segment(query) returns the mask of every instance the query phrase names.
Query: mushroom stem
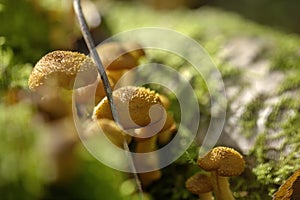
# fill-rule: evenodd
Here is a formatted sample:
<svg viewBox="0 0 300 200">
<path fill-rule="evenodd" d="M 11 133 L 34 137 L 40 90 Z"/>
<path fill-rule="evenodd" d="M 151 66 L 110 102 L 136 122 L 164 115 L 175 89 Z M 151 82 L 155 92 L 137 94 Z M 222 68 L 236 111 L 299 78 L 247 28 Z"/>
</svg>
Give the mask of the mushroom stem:
<svg viewBox="0 0 300 200">
<path fill-rule="evenodd" d="M 228 177 L 219 176 L 216 171 L 212 171 L 214 172 L 211 172 L 211 180 L 213 187 L 214 193 L 217 200 L 235 200 L 231 191 L 230 186 L 228 179 Z"/>
<path fill-rule="evenodd" d="M 146 153 L 154 151 L 157 149 L 156 144 L 157 138 L 156 134 L 155 136 L 145 139 L 138 139 L 136 146 L 136 153 Z M 139 173 L 139 175 L 142 185 L 145 187 L 149 185 L 155 181 L 161 178 L 161 171 L 159 170 L 156 170 L 152 171 L 144 173 Z M 137 162 L 140 162 L 139 165 L 143 165 L 147 166 L 158 165 L 158 157 L 156 156 L 154 156 L 149 159 L 145 160 L 137 160 Z"/>
<path fill-rule="evenodd" d="M 208 193 L 199 194 L 199 200 L 213 200 L 212 192 L 206 192 Z"/>
</svg>

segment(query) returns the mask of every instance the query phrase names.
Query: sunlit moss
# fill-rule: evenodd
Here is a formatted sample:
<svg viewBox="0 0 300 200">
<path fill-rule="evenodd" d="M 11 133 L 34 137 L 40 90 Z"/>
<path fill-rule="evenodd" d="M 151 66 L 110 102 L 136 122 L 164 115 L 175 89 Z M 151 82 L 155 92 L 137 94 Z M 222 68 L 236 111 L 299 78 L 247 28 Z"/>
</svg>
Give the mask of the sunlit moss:
<svg viewBox="0 0 300 200">
<path fill-rule="evenodd" d="M 286 78 L 280 87 L 279 86 L 278 93 L 280 94 L 287 91 L 291 91 L 299 88 L 300 86 L 300 75 L 299 77 L 300 71 L 295 71 L 297 72 L 290 74 L 292 75 L 287 76 Z M 299 62 L 299 69 L 300 67 L 300 60 Z"/>
</svg>

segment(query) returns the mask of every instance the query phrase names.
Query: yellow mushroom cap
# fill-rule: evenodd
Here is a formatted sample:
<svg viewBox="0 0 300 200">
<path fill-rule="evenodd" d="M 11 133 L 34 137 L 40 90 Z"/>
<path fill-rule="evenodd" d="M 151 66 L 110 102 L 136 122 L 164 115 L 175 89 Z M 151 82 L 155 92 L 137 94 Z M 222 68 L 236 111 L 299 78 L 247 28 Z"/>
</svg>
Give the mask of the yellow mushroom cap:
<svg viewBox="0 0 300 200">
<path fill-rule="evenodd" d="M 237 176 L 241 174 L 244 170 L 245 164 L 245 162 L 241 154 L 235 150 L 231 148 L 225 147 L 215 147 L 203 157 L 198 159 L 197 164 L 203 169 L 207 171 L 216 171 L 219 176 Z"/>
<path fill-rule="evenodd" d="M 52 87 L 61 87 L 67 89 L 72 89 L 77 75 L 79 75 L 79 82 L 76 83 L 76 86 L 79 87 L 87 85 L 92 83 L 96 80 L 97 76 L 97 69 L 91 58 L 88 57 L 83 54 L 75 52 L 67 51 L 55 51 L 47 54 L 38 61 L 35 66 L 29 78 L 28 84 L 30 89 L 34 91 L 37 91 L 43 87 L 43 86 L 51 88 Z"/>
<path fill-rule="evenodd" d="M 209 177 L 203 174 L 195 174 L 186 181 L 185 185 L 187 189 L 188 190 L 192 193 L 197 195 L 210 192 L 213 190 L 213 186 L 212 185 Z"/>
<path fill-rule="evenodd" d="M 113 95 L 114 101 L 120 122 L 125 129 L 143 127 L 151 123 L 151 124 L 157 122 L 163 118 L 165 113 L 162 105 L 158 96 L 155 92 L 150 90 L 143 87 L 126 86 L 113 91 Z M 96 119 L 103 119 L 101 118 L 113 119 L 107 98 L 106 96 L 99 104 L 95 107 L 93 117 Z M 150 119 L 149 113 L 152 117 Z M 154 109 L 151 108 L 155 105 Z"/>
<path fill-rule="evenodd" d="M 98 52 L 104 66 L 108 70 L 130 69 L 137 66 L 138 64 L 138 59 L 145 54 L 144 53 L 144 52 L 140 46 L 132 44 L 130 47 L 131 44 L 126 44 L 128 43 L 123 44 L 119 42 L 109 42 L 101 45 L 97 47 L 97 52 Z M 135 49 L 135 45 L 136 46 L 141 49 L 132 50 L 130 49 Z"/>
</svg>

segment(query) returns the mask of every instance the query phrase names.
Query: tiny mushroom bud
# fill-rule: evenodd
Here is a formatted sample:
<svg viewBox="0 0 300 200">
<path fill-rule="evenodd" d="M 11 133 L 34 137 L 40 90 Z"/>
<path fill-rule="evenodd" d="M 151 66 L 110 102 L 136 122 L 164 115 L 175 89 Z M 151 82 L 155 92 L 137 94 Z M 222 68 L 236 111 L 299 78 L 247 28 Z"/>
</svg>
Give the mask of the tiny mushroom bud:
<svg viewBox="0 0 300 200">
<path fill-rule="evenodd" d="M 228 177 L 233 176 L 237 176 L 241 174 L 244 170 L 245 165 L 245 161 L 240 153 L 231 148 L 225 147 L 216 147 L 209 152 L 202 158 L 199 157 L 197 162 L 200 168 L 211 172 L 211 180 L 214 190 L 215 195 L 217 200 L 235 200 L 230 189 L 230 186 L 228 181 Z"/>
<path fill-rule="evenodd" d="M 185 184 L 188 191 L 199 196 L 199 200 L 212 200 L 213 198 L 212 194 L 213 188 L 210 179 L 207 175 L 201 174 L 195 174 L 187 180 Z"/>
<path fill-rule="evenodd" d="M 113 96 L 120 123 L 124 129 L 130 129 L 142 127 L 157 122 L 163 118 L 164 114 L 164 110 L 162 105 L 158 96 L 155 92 L 150 90 L 143 87 L 126 86 L 113 91 Z M 107 97 L 106 97 L 94 108 L 93 118 L 97 119 L 105 118 L 113 120 Z"/>
</svg>

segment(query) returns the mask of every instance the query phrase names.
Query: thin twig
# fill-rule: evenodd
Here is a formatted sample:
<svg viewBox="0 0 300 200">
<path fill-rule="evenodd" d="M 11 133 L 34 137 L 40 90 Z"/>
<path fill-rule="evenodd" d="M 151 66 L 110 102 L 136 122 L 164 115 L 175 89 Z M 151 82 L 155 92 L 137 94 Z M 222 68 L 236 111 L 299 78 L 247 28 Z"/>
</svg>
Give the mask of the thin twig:
<svg viewBox="0 0 300 200">
<path fill-rule="evenodd" d="M 91 55 L 95 62 L 102 81 L 103 81 L 105 91 L 109 104 L 112 114 L 114 121 L 121 127 L 115 105 L 114 106 L 114 101 L 112 97 L 112 90 L 109 82 L 104 68 L 100 58 L 95 48 L 95 46 L 85 18 L 83 14 L 82 8 L 81 5 L 81 0 L 73 0 L 73 5 L 76 15 L 78 19 L 82 34 L 87 45 Z M 131 169 L 133 173 L 138 189 L 139 190 L 140 198 L 143 199 L 143 192 L 140 181 L 137 175 L 136 169 L 127 143 L 125 138 L 124 137 L 123 144 L 124 150 L 126 151 L 126 155 L 130 164 Z"/>
</svg>

